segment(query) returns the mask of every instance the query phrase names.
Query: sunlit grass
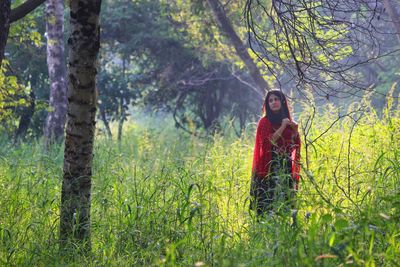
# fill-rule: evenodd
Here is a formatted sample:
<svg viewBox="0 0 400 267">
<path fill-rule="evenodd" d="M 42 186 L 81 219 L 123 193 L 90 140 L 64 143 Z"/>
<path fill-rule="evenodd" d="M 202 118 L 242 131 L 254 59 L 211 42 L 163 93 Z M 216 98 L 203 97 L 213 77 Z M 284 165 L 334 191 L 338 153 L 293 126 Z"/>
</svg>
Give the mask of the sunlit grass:
<svg viewBox="0 0 400 267">
<path fill-rule="evenodd" d="M 6 140 L 0 140 L 0 260 L 1 265 L 56 265 L 68 263 L 75 266 L 123 265 L 171 265 L 190 266 L 203 263 L 208 266 L 302 266 L 313 265 L 336 266 L 341 265 L 395 266 L 400 260 L 400 133 L 400 118 L 395 115 L 380 120 L 372 115 L 365 115 L 356 125 L 350 136 L 353 121 L 349 119 L 337 124 L 325 135 L 309 147 L 308 155 L 303 151 L 303 166 L 307 156 L 309 165 L 303 177 L 297 197 L 298 213 L 298 225 L 293 228 L 290 214 L 276 214 L 257 222 L 248 209 L 249 180 L 254 138 L 254 125 L 250 125 L 240 138 L 218 134 L 208 139 L 195 138 L 175 130 L 168 120 L 157 119 L 157 127 L 151 127 L 145 121 L 128 123 L 121 144 L 100 134 L 96 138 L 92 195 L 92 255 L 73 258 L 58 254 L 57 242 L 63 148 L 55 146 L 45 154 L 40 142 L 11 147 Z M 316 137 L 328 127 L 333 118 L 332 112 L 326 112 L 316 117 L 308 138 Z M 307 114 L 299 116 L 301 123 Z M 348 147 L 349 137 L 351 141 L 350 151 Z"/>
</svg>

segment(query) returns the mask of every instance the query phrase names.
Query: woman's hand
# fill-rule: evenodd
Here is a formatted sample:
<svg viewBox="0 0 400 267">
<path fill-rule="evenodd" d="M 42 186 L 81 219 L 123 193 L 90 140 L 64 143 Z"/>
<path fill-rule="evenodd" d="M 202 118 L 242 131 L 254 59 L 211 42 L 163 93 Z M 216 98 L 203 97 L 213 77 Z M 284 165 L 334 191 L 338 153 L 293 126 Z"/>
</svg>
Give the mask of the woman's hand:
<svg viewBox="0 0 400 267">
<path fill-rule="evenodd" d="M 284 128 L 289 125 L 291 125 L 292 122 L 287 118 L 284 118 L 282 121 L 282 127 Z"/>
<path fill-rule="evenodd" d="M 291 121 L 287 118 L 284 118 L 282 121 L 281 126 L 276 130 L 272 136 L 271 141 L 273 145 L 276 145 L 276 140 L 280 137 L 287 126 L 290 125 Z"/>
<path fill-rule="evenodd" d="M 293 121 L 291 121 L 290 126 L 296 131 L 298 131 L 298 123 L 297 123 Z"/>
<path fill-rule="evenodd" d="M 289 126 L 296 131 L 298 131 L 298 124 L 294 121 L 292 121 L 287 118 L 286 118 L 282 120 L 282 128 L 284 129 L 288 126 Z"/>
</svg>

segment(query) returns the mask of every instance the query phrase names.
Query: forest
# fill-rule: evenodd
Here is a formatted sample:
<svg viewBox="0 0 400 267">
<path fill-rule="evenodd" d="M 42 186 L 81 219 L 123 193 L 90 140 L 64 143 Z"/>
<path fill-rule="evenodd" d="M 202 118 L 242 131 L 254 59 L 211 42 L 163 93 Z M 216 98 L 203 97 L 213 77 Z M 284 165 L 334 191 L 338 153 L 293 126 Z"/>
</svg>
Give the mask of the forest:
<svg viewBox="0 0 400 267">
<path fill-rule="evenodd" d="M 381 266 L 400 266 L 400 2 L 395 0 L 5 0 L 0 2 L 0 266 Z"/>
</svg>

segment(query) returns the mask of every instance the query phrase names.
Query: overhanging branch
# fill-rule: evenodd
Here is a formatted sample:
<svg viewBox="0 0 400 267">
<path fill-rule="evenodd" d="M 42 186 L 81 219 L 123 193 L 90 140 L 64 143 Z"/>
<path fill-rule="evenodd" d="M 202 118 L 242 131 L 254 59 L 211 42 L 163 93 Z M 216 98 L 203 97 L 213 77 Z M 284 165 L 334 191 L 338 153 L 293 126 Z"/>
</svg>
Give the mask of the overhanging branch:
<svg viewBox="0 0 400 267">
<path fill-rule="evenodd" d="M 10 23 L 12 23 L 24 17 L 39 6 L 40 5 L 46 1 L 44 0 L 27 0 L 22 4 L 15 8 L 11 10 L 10 21 Z"/>
</svg>

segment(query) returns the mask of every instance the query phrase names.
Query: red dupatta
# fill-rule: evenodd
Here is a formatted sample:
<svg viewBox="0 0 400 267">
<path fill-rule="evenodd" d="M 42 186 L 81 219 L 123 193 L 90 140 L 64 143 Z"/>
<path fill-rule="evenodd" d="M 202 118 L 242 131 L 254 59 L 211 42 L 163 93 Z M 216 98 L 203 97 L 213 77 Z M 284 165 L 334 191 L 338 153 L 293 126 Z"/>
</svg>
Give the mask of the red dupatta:
<svg viewBox="0 0 400 267">
<path fill-rule="evenodd" d="M 257 128 L 253 159 L 252 172 L 253 176 L 257 179 L 263 179 L 269 174 L 270 164 L 272 157 L 272 146 L 271 139 L 277 125 L 272 125 L 265 115 L 259 120 Z M 281 137 L 276 142 L 279 149 L 284 151 L 289 154 L 292 162 L 292 177 L 296 182 L 296 189 L 298 188 L 300 165 L 300 138 L 297 130 L 290 126 L 287 126 L 283 132 Z"/>
</svg>

